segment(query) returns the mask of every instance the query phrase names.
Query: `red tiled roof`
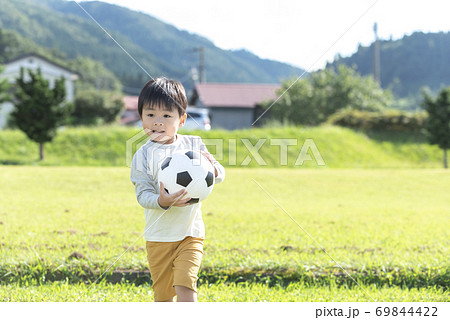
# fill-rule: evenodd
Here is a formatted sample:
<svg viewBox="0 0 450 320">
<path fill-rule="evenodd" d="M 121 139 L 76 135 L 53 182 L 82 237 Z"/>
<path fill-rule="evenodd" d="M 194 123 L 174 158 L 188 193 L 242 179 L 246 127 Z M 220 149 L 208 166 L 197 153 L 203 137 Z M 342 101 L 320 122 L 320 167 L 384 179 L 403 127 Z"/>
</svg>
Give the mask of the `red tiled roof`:
<svg viewBox="0 0 450 320">
<path fill-rule="evenodd" d="M 215 83 L 201 83 L 196 84 L 195 89 L 198 95 L 198 99 L 207 107 L 238 107 L 253 108 L 258 104 L 265 100 L 272 99 L 272 100 L 276 99 L 276 90 L 280 88 L 280 85 L 274 84 L 247 84 Z"/>
<path fill-rule="evenodd" d="M 125 109 L 128 110 L 138 110 L 138 96 L 124 96 L 123 99 L 123 101 L 125 105 Z"/>
</svg>

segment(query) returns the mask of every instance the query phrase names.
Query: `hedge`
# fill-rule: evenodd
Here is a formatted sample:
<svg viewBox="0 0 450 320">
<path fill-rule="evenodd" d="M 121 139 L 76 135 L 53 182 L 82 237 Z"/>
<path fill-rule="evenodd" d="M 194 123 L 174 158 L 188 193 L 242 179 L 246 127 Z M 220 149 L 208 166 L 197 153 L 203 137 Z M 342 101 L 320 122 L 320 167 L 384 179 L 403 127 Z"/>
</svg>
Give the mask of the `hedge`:
<svg viewBox="0 0 450 320">
<path fill-rule="evenodd" d="M 382 112 L 374 112 L 362 111 L 351 109 L 344 109 L 332 115 L 327 121 L 331 124 L 354 129 L 366 130 L 373 129 L 378 130 L 399 131 L 406 132 L 419 131 L 423 129 L 427 115 L 425 112 L 417 113 L 413 113 L 395 110 L 391 110 Z"/>
</svg>

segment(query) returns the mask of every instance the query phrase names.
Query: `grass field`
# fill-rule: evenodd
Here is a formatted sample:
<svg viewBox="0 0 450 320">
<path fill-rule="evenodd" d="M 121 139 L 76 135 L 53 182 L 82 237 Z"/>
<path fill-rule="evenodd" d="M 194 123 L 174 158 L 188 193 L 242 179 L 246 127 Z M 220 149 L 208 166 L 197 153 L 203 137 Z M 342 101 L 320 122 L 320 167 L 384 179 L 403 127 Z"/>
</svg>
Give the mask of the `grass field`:
<svg viewBox="0 0 450 320">
<path fill-rule="evenodd" d="M 214 192 L 202 205 L 207 235 L 199 284 L 201 301 L 371 301 L 371 297 L 385 301 L 449 301 L 450 266 L 449 255 L 450 181 L 448 172 L 440 169 L 404 170 L 376 169 L 228 169 L 225 182 L 216 186 Z M 84 301 L 151 301 L 150 286 L 142 285 L 143 279 L 111 285 L 112 273 L 104 275 L 104 282 L 91 288 L 98 294 L 83 297 L 85 282 L 91 282 L 127 249 L 113 269 L 143 271 L 147 269 L 145 246 L 142 236 L 144 225 L 143 209 L 137 204 L 127 168 L 108 167 L 1 167 L 0 172 L 0 261 L 1 301 L 65 301 L 80 299 Z M 335 262 L 340 264 L 365 290 L 360 289 Z M 75 252 L 81 253 L 81 258 L 69 258 Z"/>
<path fill-rule="evenodd" d="M 292 283 L 286 286 L 277 285 L 269 286 L 265 284 L 244 282 L 246 283 L 211 284 L 200 286 L 198 296 L 199 302 L 326 302 L 333 301 L 346 302 L 385 301 L 408 302 L 413 301 L 417 302 L 424 301 L 444 302 L 448 300 L 448 294 L 441 289 L 425 288 L 418 288 L 404 289 L 396 287 L 389 287 L 363 286 L 363 289 L 332 286 L 306 286 L 299 282 Z M 65 282 L 54 282 L 49 284 L 39 285 L 5 285 L 0 288 L 0 301 L 6 302 L 21 301 L 55 301 L 68 302 L 72 301 L 99 302 L 153 302 L 153 292 L 151 286 L 147 284 L 136 286 L 132 284 L 121 284 L 101 283 L 91 287 L 83 283 L 71 285 Z"/>
</svg>

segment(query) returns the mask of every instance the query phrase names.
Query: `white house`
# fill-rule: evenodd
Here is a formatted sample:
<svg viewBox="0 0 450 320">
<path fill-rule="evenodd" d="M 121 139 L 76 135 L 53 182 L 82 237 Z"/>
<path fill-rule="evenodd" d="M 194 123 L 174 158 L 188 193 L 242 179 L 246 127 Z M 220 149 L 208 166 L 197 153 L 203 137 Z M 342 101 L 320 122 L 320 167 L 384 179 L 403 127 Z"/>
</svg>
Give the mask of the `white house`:
<svg viewBox="0 0 450 320">
<path fill-rule="evenodd" d="M 63 76 L 65 79 L 66 101 L 71 102 L 74 100 L 75 92 L 75 82 L 78 78 L 78 74 L 44 57 L 33 53 L 29 53 L 17 57 L 7 62 L 3 65 L 3 71 L 0 75 L 0 78 L 4 79 L 6 78 L 11 83 L 15 83 L 15 81 L 20 75 L 20 69 L 24 68 L 25 72 L 28 69 L 35 71 L 40 67 L 43 77 L 49 81 L 50 87 L 53 87 L 56 80 Z M 8 115 L 13 110 L 13 105 L 11 102 L 7 102 L 0 105 L 0 129 L 4 128 L 6 124 Z"/>
</svg>

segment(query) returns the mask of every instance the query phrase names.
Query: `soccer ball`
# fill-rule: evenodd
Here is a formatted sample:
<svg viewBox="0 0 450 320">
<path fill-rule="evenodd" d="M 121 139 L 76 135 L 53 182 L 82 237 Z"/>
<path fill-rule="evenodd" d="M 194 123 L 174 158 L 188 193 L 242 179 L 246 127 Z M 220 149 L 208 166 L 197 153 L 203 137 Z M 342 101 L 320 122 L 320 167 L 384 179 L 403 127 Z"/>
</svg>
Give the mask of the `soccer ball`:
<svg viewBox="0 0 450 320">
<path fill-rule="evenodd" d="M 192 199 L 188 202 L 191 204 L 197 203 L 203 201 L 211 192 L 213 188 L 215 179 L 213 166 L 210 162 L 204 155 L 197 151 L 185 150 L 184 151 L 174 152 L 162 162 L 160 171 L 158 175 L 158 180 L 164 184 L 164 187 L 169 194 L 175 193 L 183 189 L 186 189 L 187 193 L 186 197 L 190 197 Z"/>
</svg>

